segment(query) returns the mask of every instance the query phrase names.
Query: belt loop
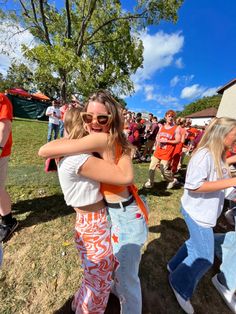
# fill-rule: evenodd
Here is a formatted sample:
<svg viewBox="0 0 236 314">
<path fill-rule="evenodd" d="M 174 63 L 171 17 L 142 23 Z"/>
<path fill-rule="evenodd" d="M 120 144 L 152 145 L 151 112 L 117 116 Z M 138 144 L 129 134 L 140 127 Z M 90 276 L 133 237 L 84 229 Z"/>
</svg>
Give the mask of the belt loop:
<svg viewBox="0 0 236 314">
<path fill-rule="evenodd" d="M 123 211 L 124 213 L 126 210 L 126 208 L 124 207 L 122 202 L 121 201 L 117 202 L 119 203 L 120 207 Z"/>
</svg>

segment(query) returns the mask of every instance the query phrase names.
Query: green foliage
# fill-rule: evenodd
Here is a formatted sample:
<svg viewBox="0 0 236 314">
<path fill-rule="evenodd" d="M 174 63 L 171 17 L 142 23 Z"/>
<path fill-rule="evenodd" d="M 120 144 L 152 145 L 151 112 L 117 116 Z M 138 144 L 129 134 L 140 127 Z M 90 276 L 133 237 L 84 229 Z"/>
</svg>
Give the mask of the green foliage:
<svg viewBox="0 0 236 314">
<path fill-rule="evenodd" d="M 222 95 L 213 95 L 215 96 L 201 98 L 186 106 L 182 112 L 178 112 L 178 116 L 183 116 L 183 117 L 196 112 L 209 108 L 218 108 L 221 100 Z"/>
</svg>

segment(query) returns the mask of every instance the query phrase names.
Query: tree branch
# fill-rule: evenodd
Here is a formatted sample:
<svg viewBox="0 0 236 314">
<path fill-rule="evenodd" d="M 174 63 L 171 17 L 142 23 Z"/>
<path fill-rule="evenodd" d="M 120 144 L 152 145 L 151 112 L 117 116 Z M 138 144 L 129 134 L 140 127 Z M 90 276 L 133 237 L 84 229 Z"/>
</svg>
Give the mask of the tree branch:
<svg viewBox="0 0 236 314">
<path fill-rule="evenodd" d="M 142 13 L 134 15 L 129 15 L 121 17 L 117 17 L 109 20 L 105 22 L 101 25 L 95 30 L 94 31 L 86 40 L 87 43 L 97 32 L 98 32 L 103 28 L 108 25 L 116 21 L 121 20 L 125 20 L 136 19 L 145 18 L 145 13 L 148 11 L 146 10 L 142 12 Z"/>
<path fill-rule="evenodd" d="M 83 18 L 81 28 L 77 42 L 78 44 L 77 48 L 76 53 L 78 56 L 81 54 L 82 48 L 84 44 L 84 39 L 85 31 L 87 27 L 88 23 L 90 20 L 96 7 L 97 0 L 90 0 L 88 12 L 87 16 Z"/>
<path fill-rule="evenodd" d="M 39 0 L 40 12 L 41 12 L 42 22 L 44 28 L 44 32 L 47 43 L 51 46 L 51 44 L 49 36 L 48 29 L 45 16 L 44 9 L 44 0 Z"/>
<path fill-rule="evenodd" d="M 70 7 L 69 0 L 66 0 L 65 3 L 66 12 L 67 20 L 67 38 L 70 39 L 71 39 L 71 22 Z"/>
</svg>

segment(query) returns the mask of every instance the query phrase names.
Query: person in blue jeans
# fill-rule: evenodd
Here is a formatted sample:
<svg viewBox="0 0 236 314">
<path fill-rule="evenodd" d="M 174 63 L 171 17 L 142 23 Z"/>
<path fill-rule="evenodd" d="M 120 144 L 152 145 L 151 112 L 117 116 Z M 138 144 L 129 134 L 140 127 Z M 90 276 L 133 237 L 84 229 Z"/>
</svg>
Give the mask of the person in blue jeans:
<svg viewBox="0 0 236 314">
<path fill-rule="evenodd" d="M 58 107 L 59 105 L 58 101 L 54 100 L 53 102 L 52 100 L 52 106 L 49 106 L 47 109 L 45 114 L 49 117 L 48 128 L 47 140 L 48 142 L 51 141 L 53 132 L 54 134 L 54 139 L 57 139 L 59 131 L 59 123 L 61 115 L 61 113 Z"/>
<path fill-rule="evenodd" d="M 212 282 L 215 287 L 218 291 L 227 305 L 232 311 L 234 313 L 236 313 L 236 294 L 235 296 L 236 290 L 236 227 L 235 231 L 231 231 L 223 234 L 215 234 L 215 253 L 219 260 L 223 261 L 220 266 L 220 272 L 212 278 Z M 236 220 L 236 214 L 234 218 Z"/>
<path fill-rule="evenodd" d="M 198 283 L 206 272 L 211 268 L 214 260 L 214 237 L 213 228 L 216 224 L 217 219 L 221 214 L 223 207 L 225 195 L 224 189 L 231 187 L 236 186 L 236 178 L 231 178 L 225 156 L 226 150 L 236 142 L 236 120 L 222 117 L 213 119 L 207 128 L 201 140 L 192 155 L 187 168 L 186 179 L 184 187 L 184 193 L 181 199 L 181 210 L 189 232 L 189 238 L 179 249 L 176 254 L 168 263 L 167 268 L 170 272 L 169 277 L 169 282 L 172 289 L 179 304 L 186 313 L 194 313 L 193 307 L 190 301 Z"/>
</svg>

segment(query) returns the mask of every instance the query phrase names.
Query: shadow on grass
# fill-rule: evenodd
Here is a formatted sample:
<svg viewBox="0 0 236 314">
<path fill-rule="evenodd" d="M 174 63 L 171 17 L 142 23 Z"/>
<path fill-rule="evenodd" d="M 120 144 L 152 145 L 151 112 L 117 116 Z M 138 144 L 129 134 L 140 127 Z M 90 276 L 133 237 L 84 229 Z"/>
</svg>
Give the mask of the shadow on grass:
<svg viewBox="0 0 236 314">
<path fill-rule="evenodd" d="M 187 237 L 187 229 L 184 220 L 180 218 L 178 218 L 171 220 L 162 220 L 160 225 L 148 228 L 150 233 L 160 233 L 160 237 L 150 242 L 147 247 L 146 250 L 142 256 L 140 267 L 140 275 L 142 288 L 143 302 L 143 314 L 151 314 L 182 313 L 170 290 L 168 282 L 168 272 L 166 268 L 166 265 L 169 259 L 175 254 L 177 250 Z"/>
<path fill-rule="evenodd" d="M 29 200 L 20 201 L 13 205 L 13 214 L 17 214 L 21 215 L 24 214 L 29 213 L 23 221 L 21 219 L 19 229 L 21 229 L 53 220 L 59 217 L 70 215 L 70 214 L 75 212 L 72 207 L 68 207 L 65 203 L 63 195 L 53 195 L 51 196 Z"/>
</svg>

